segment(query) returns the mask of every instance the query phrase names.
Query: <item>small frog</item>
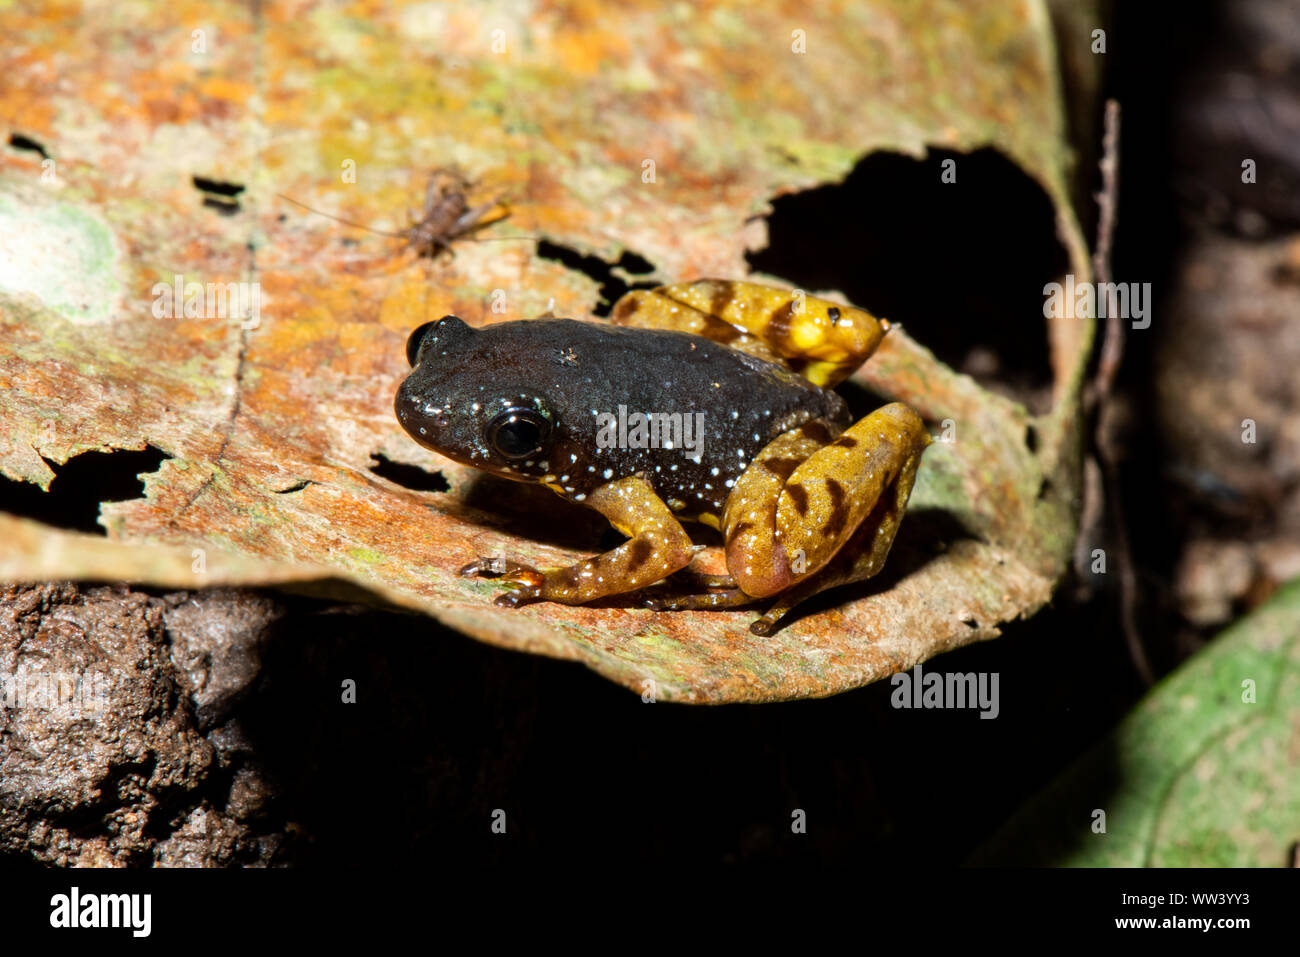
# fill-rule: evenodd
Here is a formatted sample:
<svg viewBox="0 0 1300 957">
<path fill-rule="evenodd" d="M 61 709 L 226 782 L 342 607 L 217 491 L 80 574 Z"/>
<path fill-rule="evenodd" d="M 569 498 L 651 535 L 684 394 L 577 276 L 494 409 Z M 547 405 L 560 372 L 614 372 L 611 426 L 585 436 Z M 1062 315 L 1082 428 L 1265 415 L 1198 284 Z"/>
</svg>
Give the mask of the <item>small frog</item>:
<svg viewBox="0 0 1300 957">
<path fill-rule="evenodd" d="M 902 518 L 929 435 L 916 411 L 894 402 L 854 423 L 843 399 L 831 389 L 873 354 L 890 326 L 862 309 L 746 282 L 704 280 L 630 292 L 617 302 L 609 323 L 545 317 L 474 328 L 453 315 L 419 326 L 406 342 L 411 372 L 398 389 L 395 405 L 398 421 L 419 444 L 461 463 L 517 481 L 542 483 L 564 498 L 596 510 L 629 540 L 611 551 L 568 567 L 544 570 L 485 557 L 462 568 L 462 575 L 501 578 L 509 588 L 496 602 L 510 607 L 542 599 L 575 605 L 645 588 L 681 571 L 695 593 L 646 603 L 661 610 L 726 608 L 776 598 L 749 630 L 766 636 L 796 604 L 828 588 L 869 578 L 881 570 Z M 725 542 L 726 576 L 685 571 L 696 551 L 681 521 L 696 521 L 720 530 Z"/>
</svg>

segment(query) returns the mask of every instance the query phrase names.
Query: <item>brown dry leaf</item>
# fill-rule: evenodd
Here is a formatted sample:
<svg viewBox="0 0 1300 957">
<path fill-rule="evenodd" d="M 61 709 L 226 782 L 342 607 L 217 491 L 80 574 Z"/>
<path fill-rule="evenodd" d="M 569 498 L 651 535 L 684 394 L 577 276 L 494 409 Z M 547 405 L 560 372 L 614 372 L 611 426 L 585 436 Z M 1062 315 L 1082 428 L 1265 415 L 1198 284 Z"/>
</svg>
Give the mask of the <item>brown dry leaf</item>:
<svg viewBox="0 0 1300 957">
<path fill-rule="evenodd" d="M 580 661 L 613 680 L 664 699 L 711 703 L 827 695 L 864 684 L 998 631 L 998 625 L 1046 603 L 1068 560 L 1076 521 L 1079 386 L 1093 327 L 1081 319 L 1050 327 L 1055 405 L 1042 419 L 952 371 L 900 331 L 858 376 L 879 393 L 911 403 L 934 425 L 953 419 L 959 441 L 929 449 L 896 552 L 879 581 L 834 593 L 766 640 L 746 631 L 754 612 L 657 614 L 625 604 L 495 608 L 496 585 L 458 578 L 456 568 L 479 554 L 505 554 L 546 566 L 594 551 L 599 525 L 542 490 L 493 481 L 415 447 L 390 411 L 409 330 L 448 311 L 475 321 L 590 313 L 597 284 L 519 242 L 464 243 L 436 262 L 393 259 L 383 241 L 282 202 L 277 192 L 375 228 L 402 229 L 431 169 L 456 164 L 481 179 L 475 201 L 507 197 L 515 215 L 492 235 L 539 235 L 612 261 L 630 249 L 656 265 L 655 280 L 743 276 L 752 223 L 778 194 L 840 179 L 868 152 L 997 147 L 1041 186 L 1056 207 L 1058 235 L 1077 277 L 1087 278 L 1086 248 L 1069 201 L 1068 152 L 1050 21 L 1044 3 L 875 1 L 815 13 L 803 5 L 582 3 L 192 4 L 104 5 L 76 11 L 7 9 L 1 102 L 10 131 L 39 142 L 51 156 L 8 148 L 0 166 L 0 365 L 4 476 L 48 486 L 50 467 L 88 450 L 157 448 L 170 457 L 146 479 L 145 498 L 102 506 L 108 542 L 11 519 L 0 525 L 0 569 L 7 579 L 118 577 L 174 585 L 344 580 L 494 644 Z M 257 319 L 166 316 L 159 296 L 179 275 L 187 283 L 259 282 Z M 372 472 L 376 454 L 443 474 L 449 492 L 413 492 Z M 203 204 L 192 177 L 245 186 L 230 216 Z M 355 163 L 356 185 L 340 181 L 347 162 Z M 642 182 L 645 159 L 654 159 L 655 182 Z"/>
</svg>

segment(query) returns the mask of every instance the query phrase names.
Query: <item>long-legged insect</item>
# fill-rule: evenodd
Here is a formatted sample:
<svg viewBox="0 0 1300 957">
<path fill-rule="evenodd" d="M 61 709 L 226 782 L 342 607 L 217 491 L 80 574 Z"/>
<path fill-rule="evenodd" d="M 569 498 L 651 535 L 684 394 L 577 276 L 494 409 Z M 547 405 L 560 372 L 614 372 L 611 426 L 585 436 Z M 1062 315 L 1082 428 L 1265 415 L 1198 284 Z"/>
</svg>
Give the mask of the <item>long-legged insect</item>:
<svg viewBox="0 0 1300 957">
<path fill-rule="evenodd" d="M 413 251 L 417 256 L 434 260 L 444 252 L 453 253 L 452 243 L 462 240 L 483 241 L 487 239 L 502 241 L 519 239 L 531 241 L 532 237 L 472 237 L 473 233 L 508 217 L 510 213 L 508 206 L 499 199 L 470 207 L 467 195 L 473 184 L 457 169 L 440 167 L 432 171 L 426 192 L 425 205 L 420 216 L 410 211 L 411 223 L 406 229 L 396 232 L 380 230 L 317 210 L 283 194 L 276 194 L 293 204 L 346 225 L 403 241 L 403 250 Z"/>
</svg>

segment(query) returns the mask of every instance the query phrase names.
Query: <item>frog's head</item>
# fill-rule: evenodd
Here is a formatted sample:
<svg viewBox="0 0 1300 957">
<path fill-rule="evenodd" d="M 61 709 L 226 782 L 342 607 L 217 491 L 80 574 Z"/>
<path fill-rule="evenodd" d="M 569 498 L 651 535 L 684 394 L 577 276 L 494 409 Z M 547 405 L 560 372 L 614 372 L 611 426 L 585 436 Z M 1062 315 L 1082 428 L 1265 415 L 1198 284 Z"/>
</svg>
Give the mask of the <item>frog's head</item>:
<svg viewBox="0 0 1300 957">
<path fill-rule="evenodd" d="M 401 425 L 419 444 L 461 463 L 518 480 L 537 480 L 547 473 L 547 456 L 556 439 L 558 417 L 553 405 L 529 384 L 528 358 L 494 327 L 478 331 L 457 317 L 449 315 L 416 328 L 407 340 L 407 357 L 412 369 L 397 391 L 394 410 Z"/>
</svg>

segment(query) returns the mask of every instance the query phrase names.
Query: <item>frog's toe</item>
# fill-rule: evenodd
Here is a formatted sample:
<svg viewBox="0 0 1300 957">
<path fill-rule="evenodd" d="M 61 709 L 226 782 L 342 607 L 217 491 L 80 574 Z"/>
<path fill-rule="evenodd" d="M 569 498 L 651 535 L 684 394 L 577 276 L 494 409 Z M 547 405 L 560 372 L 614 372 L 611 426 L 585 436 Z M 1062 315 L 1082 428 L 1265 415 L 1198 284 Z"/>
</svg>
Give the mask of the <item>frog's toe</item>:
<svg viewBox="0 0 1300 957">
<path fill-rule="evenodd" d="M 496 580 L 510 589 L 495 599 L 495 604 L 502 607 L 517 607 L 535 601 L 541 600 L 545 574 L 537 569 L 500 558 L 488 556 L 480 558 L 462 567 L 459 573 L 464 577 L 481 577 Z"/>
<path fill-rule="evenodd" d="M 510 590 L 496 597 L 493 603 L 500 607 L 516 608 L 534 602 L 541 600 L 540 587 L 521 584 L 516 582 L 509 582 Z"/>
<path fill-rule="evenodd" d="M 645 602 L 646 607 L 659 611 L 703 610 L 735 607 L 752 603 L 756 599 L 737 588 L 732 588 L 721 591 L 668 598 L 648 598 Z"/>
<path fill-rule="evenodd" d="M 463 577 L 481 577 L 494 578 L 505 574 L 508 563 L 499 558 L 482 557 L 461 567 L 458 574 Z"/>
<path fill-rule="evenodd" d="M 817 583 L 815 578 L 812 583 L 784 594 L 760 617 L 750 625 L 750 632 L 756 636 L 765 637 L 772 635 L 781 627 L 781 623 L 792 609 L 808 598 L 822 591 L 830 585 Z"/>
<path fill-rule="evenodd" d="M 463 577 L 473 577 L 519 579 L 531 584 L 535 579 L 540 580 L 541 574 L 529 566 L 512 562 L 498 556 L 484 556 L 462 567 L 458 573 Z"/>
<path fill-rule="evenodd" d="M 695 571 L 689 567 L 674 573 L 673 580 L 675 584 L 680 584 L 690 589 L 733 589 L 737 587 L 737 583 L 734 577 L 729 574 L 709 574 Z"/>
</svg>

